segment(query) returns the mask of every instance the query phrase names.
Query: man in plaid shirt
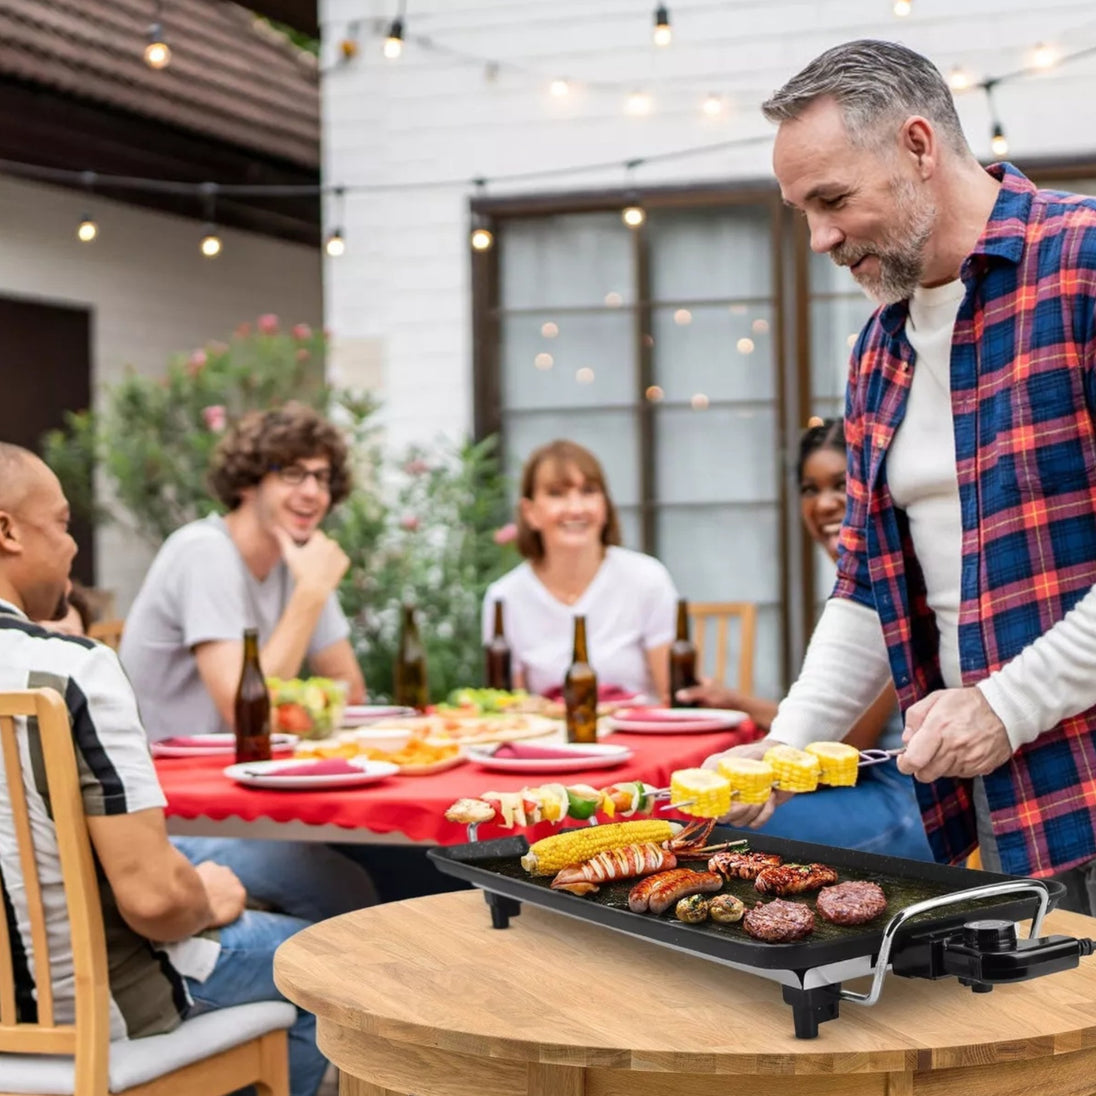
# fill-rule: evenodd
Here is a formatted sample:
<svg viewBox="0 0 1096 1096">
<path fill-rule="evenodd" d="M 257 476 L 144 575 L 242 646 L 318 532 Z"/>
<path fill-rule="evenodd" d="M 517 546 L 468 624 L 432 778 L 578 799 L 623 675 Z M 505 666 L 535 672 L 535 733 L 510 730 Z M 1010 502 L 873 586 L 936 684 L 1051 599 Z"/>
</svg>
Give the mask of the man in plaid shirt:
<svg viewBox="0 0 1096 1096">
<path fill-rule="evenodd" d="M 810 644 L 801 675 L 780 708 L 769 738 L 796 744 L 842 736 L 890 680 L 905 712 L 907 748 L 898 767 L 915 775 L 926 828 L 937 860 L 957 862 L 978 845 L 987 869 L 1063 879 L 1070 907 L 1096 913 L 1096 435 L 1096 199 L 1040 190 L 1007 163 L 983 169 L 969 150 L 944 78 L 924 57 L 896 44 L 861 40 L 828 50 L 779 91 L 762 109 L 778 126 L 773 166 L 786 202 L 806 215 L 813 250 L 831 254 L 881 306 L 860 335 L 852 356 L 847 393 L 848 499 L 835 589 Z M 778 803 L 775 796 L 762 808 L 735 807 L 732 822 L 761 825 Z"/>
</svg>

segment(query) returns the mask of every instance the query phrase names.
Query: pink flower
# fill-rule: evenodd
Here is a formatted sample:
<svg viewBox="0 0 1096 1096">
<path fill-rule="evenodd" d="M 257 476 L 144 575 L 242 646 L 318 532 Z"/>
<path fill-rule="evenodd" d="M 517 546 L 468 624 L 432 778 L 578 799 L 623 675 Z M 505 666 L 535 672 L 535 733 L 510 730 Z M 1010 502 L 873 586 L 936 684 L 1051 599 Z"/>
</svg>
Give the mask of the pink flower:
<svg viewBox="0 0 1096 1096">
<path fill-rule="evenodd" d="M 251 334 L 251 324 L 247 322 L 242 322 L 236 329 L 235 333 L 238 337 L 245 338 Z"/>
<path fill-rule="evenodd" d="M 502 546 L 514 542 L 517 537 L 518 531 L 515 523 L 510 522 L 497 529 L 493 535 L 493 540 L 497 545 Z"/>
<path fill-rule="evenodd" d="M 221 433 L 225 428 L 227 420 L 226 411 L 224 405 L 210 405 L 202 409 L 201 413 L 206 426 L 212 433 Z"/>
<path fill-rule="evenodd" d="M 312 333 L 311 327 L 307 324 L 303 323 L 298 323 L 292 327 L 292 335 L 294 339 L 301 340 L 305 340 L 311 337 Z"/>
<path fill-rule="evenodd" d="M 399 523 L 400 528 L 406 531 L 413 532 L 418 530 L 420 526 L 420 520 L 415 514 L 407 514 L 400 518 Z"/>
<path fill-rule="evenodd" d="M 203 370 L 207 363 L 207 355 L 204 350 L 198 349 L 193 352 L 189 357 L 187 364 L 187 371 L 190 376 L 196 376 Z"/>
<path fill-rule="evenodd" d="M 430 471 L 430 466 L 428 462 L 421 458 L 413 458 L 406 463 L 404 467 L 405 472 L 409 475 L 418 476 L 426 473 Z"/>
<path fill-rule="evenodd" d="M 277 315 L 272 313 L 268 313 L 259 316 L 256 322 L 256 326 L 259 332 L 266 335 L 272 335 L 278 332 L 279 321 Z"/>
<path fill-rule="evenodd" d="M 310 359 L 311 355 L 308 349 L 302 347 L 297 350 L 295 354 L 296 361 L 303 363 L 306 362 Z"/>
</svg>

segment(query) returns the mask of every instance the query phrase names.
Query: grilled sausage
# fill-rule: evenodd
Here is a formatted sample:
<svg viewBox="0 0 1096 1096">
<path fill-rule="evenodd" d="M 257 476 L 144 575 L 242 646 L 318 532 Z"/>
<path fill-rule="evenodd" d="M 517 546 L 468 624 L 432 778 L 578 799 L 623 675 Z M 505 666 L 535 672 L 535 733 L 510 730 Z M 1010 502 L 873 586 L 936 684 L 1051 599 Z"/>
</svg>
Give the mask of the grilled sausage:
<svg viewBox="0 0 1096 1096">
<path fill-rule="evenodd" d="M 691 895 L 718 892 L 724 883 L 722 877 L 715 873 L 693 871 L 686 869 L 678 869 L 674 872 L 665 873 L 661 882 L 656 883 L 649 895 L 648 906 L 650 912 L 659 915 L 670 909 L 681 899 Z"/>
</svg>

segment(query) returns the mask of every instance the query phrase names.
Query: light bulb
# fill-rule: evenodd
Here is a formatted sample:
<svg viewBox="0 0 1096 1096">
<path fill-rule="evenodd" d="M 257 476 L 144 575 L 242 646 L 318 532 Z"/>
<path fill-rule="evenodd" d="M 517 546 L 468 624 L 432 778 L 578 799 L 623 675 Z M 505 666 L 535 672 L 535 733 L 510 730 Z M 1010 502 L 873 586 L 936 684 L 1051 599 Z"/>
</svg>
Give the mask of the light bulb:
<svg viewBox="0 0 1096 1096">
<path fill-rule="evenodd" d="M 149 28 L 148 41 L 143 53 L 145 64 L 155 70 L 160 70 L 165 68 L 170 64 L 172 57 L 171 49 L 164 40 L 162 25 L 154 22 Z"/>
<path fill-rule="evenodd" d="M 333 257 L 338 257 L 344 254 L 346 247 L 344 238 L 340 228 L 335 228 L 329 236 L 325 244 L 325 250 L 328 256 Z"/>
<path fill-rule="evenodd" d="M 965 90 L 969 88 L 971 84 L 971 79 L 968 73 L 960 66 L 956 66 L 951 69 L 948 78 L 948 82 L 951 89 L 956 92 Z"/>
<path fill-rule="evenodd" d="M 635 116 L 642 116 L 651 113 L 652 103 L 651 97 L 648 93 L 641 91 L 635 91 L 630 93 L 626 102 L 626 110 L 628 114 Z"/>
<path fill-rule="evenodd" d="M 1005 156 L 1008 152 L 1009 146 L 1002 127 L 999 123 L 995 123 L 993 127 L 991 142 L 991 149 L 995 156 Z"/>
<path fill-rule="evenodd" d="M 401 19 L 397 18 L 392 21 L 383 46 L 383 53 L 385 57 L 391 60 L 399 59 L 403 50 L 403 23 Z"/>
<path fill-rule="evenodd" d="M 632 228 L 638 227 L 644 223 L 645 219 L 645 211 L 639 206 L 631 205 L 624 208 L 622 212 L 622 219 L 625 225 Z"/>
<path fill-rule="evenodd" d="M 557 98 L 562 98 L 567 96 L 570 90 L 570 86 L 567 79 L 557 78 L 552 80 L 549 86 L 550 95 Z"/>
<path fill-rule="evenodd" d="M 672 32 L 668 12 L 665 5 L 661 4 L 655 10 L 653 37 L 654 45 L 661 47 L 669 46 L 672 39 Z"/>
<path fill-rule="evenodd" d="M 1044 43 L 1038 43 L 1034 49 L 1032 57 L 1032 62 L 1035 68 L 1046 69 L 1052 67 L 1056 60 L 1056 54 L 1053 48 Z"/>
<path fill-rule="evenodd" d="M 896 17 L 907 17 L 911 12 L 912 8 L 912 4 L 911 0 L 895 0 L 893 7 L 893 12 Z"/>
<path fill-rule="evenodd" d="M 89 243 L 95 240 L 98 234 L 98 225 L 90 215 L 85 215 L 78 226 L 76 233 L 79 240 L 84 243 Z"/>
<path fill-rule="evenodd" d="M 211 226 L 207 226 L 207 230 L 200 243 L 200 248 L 202 255 L 208 258 L 213 258 L 218 256 L 222 250 L 222 242 L 215 229 Z"/>
<path fill-rule="evenodd" d="M 478 227 L 472 231 L 470 239 L 472 248 L 477 251 L 487 251 L 493 246 L 494 238 L 491 231 L 482 227 Z"/>
<path fill-rule="evenodd" d="M 723 109 L 723 102 L 721 97 L 713 93 L 708 95 L 703 101 L 701 108 L 703 113 L 711 118 L 721 114 Z"/>
</svg>

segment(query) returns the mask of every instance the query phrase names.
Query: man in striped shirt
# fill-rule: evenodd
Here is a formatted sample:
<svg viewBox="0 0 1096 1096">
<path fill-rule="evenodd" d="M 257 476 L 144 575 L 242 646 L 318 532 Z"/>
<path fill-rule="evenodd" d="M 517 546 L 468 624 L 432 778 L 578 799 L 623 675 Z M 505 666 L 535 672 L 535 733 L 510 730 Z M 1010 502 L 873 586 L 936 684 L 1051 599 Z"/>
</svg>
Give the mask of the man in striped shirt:
<svg viewBox="0 0 1096 1096">
<path fill-rule="evenodd" d="M 1008 163 L 982 169 L 966 143 L 947 85 L 930 61 L 894 43 L 862 41 L 835 47 L 812 62 L 762 107 L 778 127 L 773 166 L 786 202 L 806 215 L 812 248 L 846 267 L 879 305 L 852 354 L 847 392 L 848 504 L 841 536 L 837 584 L 811 642 L 802 672 L 772 723 L 771 737 L 799 745 L 813 739 L 839 738 L 890 677 L 905 713 L 907 750 L 898 767 L 916 775 L 923 816 L 936 859 L 956 862 L 979 844 L 986 868 L 1064 879 L 1071 907 L 1096 913 L 1096 511 L 1096 200 L 1038 189 Z M 775 798 L 760 811 L 735 811 L 738 822 L 763 820 L 776 804 Z"/>
<path fill-rule="evenodd" d="M 89 640 L 52 631 L 31 621 L 62 617 L 75 543 L 68 530 L 69 508 L 57 478 L 36 455 L 0 441 L 0 691 L 50 686 L 64 698 L 69 712 L 90 839 L 98 863 L 110 986 L 111 1039 L 138 1037 L 172 1031 L 189 1012 L 279 997 L 272 980 L 273 949 L 306 923 L 280 915 L 245 911 L 246 891 L 228 868 L 209 862 L 193 866 L 167 839 L 163 800 L 132 690 L 113 651 Z M 73 1020 L 73 969 L 58 851 L 45 787 L 37 776 L 28 796 L 50 946 L 54 998 L 59 1021 Z M 5 782 L 0 784 L 0 873 L 21 1018 L 34 1018 L 35 1000 L 27 907 L 15 843 L 12 809 Z M 313 1096 L 326 1065 L 314 1042 L 314 1018 L 303 1013 L 290 1033 L 290 1065 L 293 1096 Z M 23 751 L 32 761 L 40 749 L 34 725 L 19 728 Z"/>
</svg>

